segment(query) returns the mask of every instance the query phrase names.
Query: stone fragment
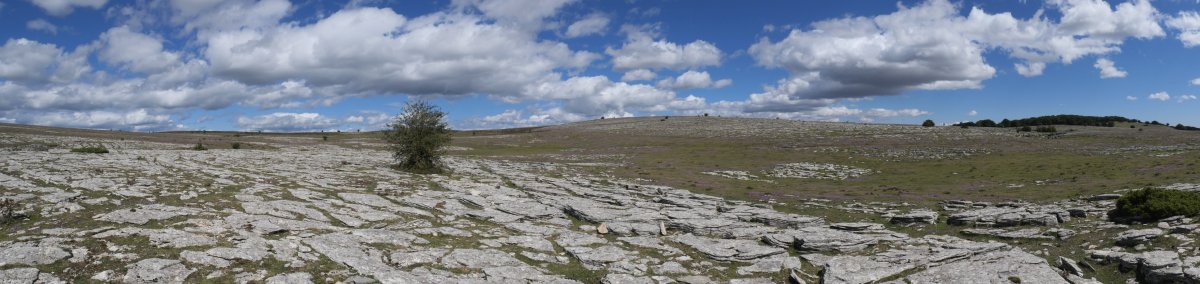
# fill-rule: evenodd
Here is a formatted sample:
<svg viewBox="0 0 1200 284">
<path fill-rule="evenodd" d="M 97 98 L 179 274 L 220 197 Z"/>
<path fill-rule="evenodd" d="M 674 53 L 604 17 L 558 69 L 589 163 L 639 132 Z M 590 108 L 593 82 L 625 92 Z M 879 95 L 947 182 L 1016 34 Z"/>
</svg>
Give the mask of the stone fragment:
<svg viewBox="0 0 1200 284">
<path fill-rule="evenodd" d="M 1058 267 L 1063 270 L 1067 272 L 1078 276 L 1082 276 L 1083 270 L 1075 261 L 1065 257 L 1059 255 L 1058 260 Z"/>
</svg>

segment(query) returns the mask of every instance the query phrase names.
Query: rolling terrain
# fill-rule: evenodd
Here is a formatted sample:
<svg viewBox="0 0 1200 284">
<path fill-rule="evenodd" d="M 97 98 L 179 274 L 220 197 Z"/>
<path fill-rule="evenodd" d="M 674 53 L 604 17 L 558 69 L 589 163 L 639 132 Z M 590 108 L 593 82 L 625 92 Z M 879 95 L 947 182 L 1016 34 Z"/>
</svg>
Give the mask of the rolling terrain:
<svg viewBox="0 0 1200 284">
<path fill-rule="evenodd" d="M 1121 192 L 1151 186 L 1200 191 L 1200 133 L 1155 125 L 1119 124 L 1113 127 L 1057 126 L 1058 133 L 1022 133 L 1010 128 L 931 127 L 708 117 L 647 117 L 596 120 L 548 127 L 457 132 L 446 159 L 447 175 L 414 175 L 394 170 L 379 133 L 308 133 L 286 134 L 222 132 L 137 133 L 0 124 L 0 197 L 11 210 L 0 223 L 0 283 L 108 282 L 141 283 L 481 283 L 1007 283 L 1187 283 L 1200 281 L 1200 254 L 1193 239 L 1200 225 L 1189 218 L 1174 218 L 1155 224 L 1113 223 L 1105 215 Z M 71 149 L 100 145 L 108 154 L 73 153 Z"/>
</svg>

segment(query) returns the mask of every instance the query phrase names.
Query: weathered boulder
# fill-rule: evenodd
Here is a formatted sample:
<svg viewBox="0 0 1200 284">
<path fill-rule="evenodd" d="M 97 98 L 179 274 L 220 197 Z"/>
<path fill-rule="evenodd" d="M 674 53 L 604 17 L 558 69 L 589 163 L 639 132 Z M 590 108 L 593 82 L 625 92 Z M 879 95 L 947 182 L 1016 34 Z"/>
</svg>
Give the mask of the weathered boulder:
<svg viewBox="0 0 1200 284">
<path fill-rule="evenodd" d="M 1158 237 L 1164 234 L 1163 229 L 1154 228 L 1150 228 L 1146 229 L 1142 229 L 1128 230 L 1120 233 L 1116 238 L 1116 244 L 1124 246 L 1134 246 Z"/>
<path fill-rule="evenodd" d="M 1200 271 L 1193 267 L 1189 267 L 1182 262 L 1178 253 L 1171 251 L 1153 251 L 1138 253 L 1132 253 L 1102 250 L 1089 251 L 1091 258 L 1107 262 L 1116 262 L 1122 271 L 1134 270 L 1145 283 L 1153 284 L 1166 283 L 1200 283 Z"/>
</svg>

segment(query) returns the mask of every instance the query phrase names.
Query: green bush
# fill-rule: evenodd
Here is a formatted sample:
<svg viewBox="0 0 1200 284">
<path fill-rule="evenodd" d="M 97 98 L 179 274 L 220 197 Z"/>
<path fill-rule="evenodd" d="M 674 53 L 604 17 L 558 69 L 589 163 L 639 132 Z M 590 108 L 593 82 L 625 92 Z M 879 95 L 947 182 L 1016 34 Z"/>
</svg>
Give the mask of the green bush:
<svg viewBox="0 0 1200 284">
<path fill-rule="evenodd" d="M 929 119 L 926 119 L 922 124 L 923 127 L 932 127 L 936 126 L 935 122 Z"/>
<path fill-rule="evenodd" d="M 201 143 L 197 143 L 196 145 L 191 148 L 191 150 L 195 150 L 200 151 L 207 150 L 207 148 Z"/>
<path fill-rule="evenodd" d="M 239 142 L 235 142 L 231 144 L 231 149 L 239 149 L 241 148 L 241 144 Z"/>
<path fill-rule="evenodd" d="M 1200 193 L 1186 191 L 1156 188 L 1147 188 L 1127 193 L 1117 200 L 1115 209 L 1109 213 L 1110 218 L 1116 220 L 1130 220 L 1153 221 L 1164 218 L 1181 215 L 1186 216 L 1193 216 L 1200 215 Z"/>
<path fill-rule="evenodd" d="M 1033 129 L 1029 126 L 1023 126 L 1017 130 L 1019 131 L 1017 132 L 1031 132 L 1032 130 Z"/>
<path fill-rule="evenodd" d="M 389 124 L 389 130 L 385 132 L 385 138 L 391 149 L 400 169 L 416 173 L 438 173 L 442 171 L 440 165 L 440 158 L 444 153 L 444 149 L 451 141 L 451 132 L 446 121 L 446 114 L 433 105 L 426 101 L 411 101 L 405 105 L 402 113 L 394 119 L 393 123 Z"/>
<path fill-rule="evenodd" d="M 95 146 L 88 146 L 71 149 L 71 152 L 80 153 L 104 154 L 109 152 L 105 147 L 99 145 Z"/>
</svg>

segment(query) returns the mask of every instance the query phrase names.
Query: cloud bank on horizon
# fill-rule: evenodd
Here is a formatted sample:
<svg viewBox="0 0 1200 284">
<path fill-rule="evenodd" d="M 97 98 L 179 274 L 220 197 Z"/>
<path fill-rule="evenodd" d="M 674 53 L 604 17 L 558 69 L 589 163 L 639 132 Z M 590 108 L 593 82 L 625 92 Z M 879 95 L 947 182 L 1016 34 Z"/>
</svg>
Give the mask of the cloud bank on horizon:
<svg viewBox="0 0 1200 284">
<path fill-rule="evenodd" d="M 1062 85 L 1088 84 L 1081 80 L 1136 80 L 1140 69 L 1123 66 L 1123 47 L 1172 48 L 1189 52 L 1200 43 L 1200 14 L 1185 7 L 1164 13 L 1149 1 L 1053 0 L 1013 8 L 1015 12 L 936 0 L 898 4 L 883 12 L 849 17 L 844 11 L 830 11 L 800 25 L 786 16 L 736 37 L 688 28 L 678 17 L 690 11 L 575 0 L 455 0 L 429 7 L 385 6 L 368 1 L 353 1 L 328 7 L 275 0 L 109 2 L 105 0 L 0 1 L 0 21 L 6 21 L 0 53 L 0 122 L 145 131 L 192 129 L 295 131 L 377 129 L 386 124 L 397 103 L 409 98 L 432 99 L 450 111 L 455 128 L 492 128 L 552 124 L 599 118 L 647 115 L 714 115 L 834 121 L 910 121 L 945 112 L 945 119 L 971 119 L 983 105 L 935 102 L 925 97 L 967 96 L 987 90 L 992 80 L 1008 89 L 1056 72 L 1086 74 Z M 1194 103 L 1195 95 L 1172 95 L 1156 89 L 1087 99 L 1129 104 L 1141 96 L 1155 102 Z M 1200 79 L 1173 82 L 1172 92 L 1188 92 Z M 1178 116 L 1173 119 L 1200 123 L 1200 117 Z M 1091 71 L 1074 71 L 1073 64 Z"/>
</svg>

